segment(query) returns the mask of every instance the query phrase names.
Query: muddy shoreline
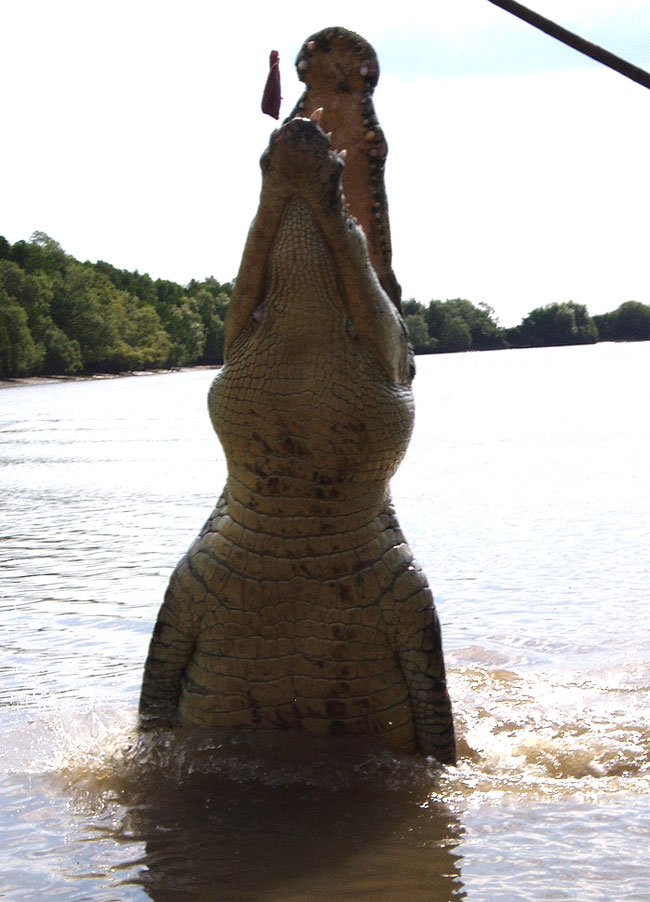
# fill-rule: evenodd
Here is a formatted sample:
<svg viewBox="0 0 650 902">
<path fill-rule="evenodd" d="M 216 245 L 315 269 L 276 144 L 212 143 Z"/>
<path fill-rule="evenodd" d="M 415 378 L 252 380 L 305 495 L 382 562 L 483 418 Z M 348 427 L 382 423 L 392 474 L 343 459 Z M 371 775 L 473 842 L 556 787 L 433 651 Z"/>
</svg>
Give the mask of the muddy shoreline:
<svg viewBox="0 0 650 902">
<path fill-rule="evenodd" d="M 100 373 L 90 374 L 13 377 L 0 377 L 0 389 L 23 386 L 58 384 L 66 382 L 97 381 L 135 376 L 145 376 L 160 375 L 199 370 L 219 370 L 221 365 L 198 365 L 189 367 L 179 367 L 164 369 L 133 371 L 128 371 L 117 373 Z"/>
</svg>

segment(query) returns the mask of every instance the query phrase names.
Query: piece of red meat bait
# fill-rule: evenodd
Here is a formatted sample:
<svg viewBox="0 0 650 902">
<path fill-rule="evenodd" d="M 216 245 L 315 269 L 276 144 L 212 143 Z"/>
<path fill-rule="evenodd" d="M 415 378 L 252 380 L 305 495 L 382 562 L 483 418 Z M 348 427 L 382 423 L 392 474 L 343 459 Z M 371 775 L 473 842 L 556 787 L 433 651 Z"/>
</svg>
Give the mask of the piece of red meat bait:
<svg viewBox="0 0 650 902">
<path fill-rule="evenodd" d="M 270 52 L 269 66 L 269 70 L 261 104 L 262 112 L 272 117 L 277 120 L 279 116 L 281 101 L 281 89 L 279 63 L 279 55 L 278 51 L 274 50 Z"/>
</svg>

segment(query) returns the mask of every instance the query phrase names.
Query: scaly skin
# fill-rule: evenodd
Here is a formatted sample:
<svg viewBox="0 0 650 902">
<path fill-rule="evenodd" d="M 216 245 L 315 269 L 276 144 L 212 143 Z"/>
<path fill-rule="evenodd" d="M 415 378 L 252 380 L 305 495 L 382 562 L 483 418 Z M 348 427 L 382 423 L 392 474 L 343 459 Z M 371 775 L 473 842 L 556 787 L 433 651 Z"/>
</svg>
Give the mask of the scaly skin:
<svg viewBox="0 0 650 902">
<path fill-rule="evenodd" d="M 402 320 L 377 279 L 363 234 L 342 199 L 341 180 L 344 164 L 319 126 L 309 119 L 295 118 L 275 132 L 262 159 L 263 184 L 258 212 L 250 231 L 230 307 L 226 338 L 226 362 L 210 390 L 209 410 L 228 460 L 227 485 L 208 522 L 173 574 L 153 636 L 144 674 L 140 709 L 143 727 L 186 725 L 248 729 L 302 728 L 318 734 L 378 735 L 395 752 L 422 752 L 448 764 L 455 760 L 453 724 L 446 684 L 439 625 L 426 579 L 414 561 L 391 507 L 388 484 L 404 454 L 413 428 L 412 364 Z M 359 65 L 353 54 L 344 65 Z"/>
</svg>

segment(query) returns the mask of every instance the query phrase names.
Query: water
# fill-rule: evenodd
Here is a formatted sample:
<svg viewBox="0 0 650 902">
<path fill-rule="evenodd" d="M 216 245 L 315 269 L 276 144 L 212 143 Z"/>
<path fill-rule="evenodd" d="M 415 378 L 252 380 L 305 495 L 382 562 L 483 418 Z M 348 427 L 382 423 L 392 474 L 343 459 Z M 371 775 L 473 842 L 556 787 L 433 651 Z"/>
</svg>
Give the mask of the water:
<svg viewBox="0 0 650 902">
<path fill-rule="evenodd" d="M 153 749 L 134 729 L 141 670 L 154 619 L 171 570 L 206 518 L 224 481 L 225 462 L 206 415 L 205 399 L 212 371 L 10 387 L 0 390 L 0 603 L 3 631 L 0 666 L 1 743 L 0 748 L 0 897 L 12 900 L 305 900 L 309 899 L 438 902 L 449 900 L 647 900 L 650 896 L 650 432 L 650 343 L 419 357 L 415 438 L 392 487 L 399 518 L 434 590 L 442 625 L 461 754 L 458 768 L 440 771 L 423 761 L 395 759 L 368 743 L 318 743 L 312 739 L 170 736 Z"/>
</svg>

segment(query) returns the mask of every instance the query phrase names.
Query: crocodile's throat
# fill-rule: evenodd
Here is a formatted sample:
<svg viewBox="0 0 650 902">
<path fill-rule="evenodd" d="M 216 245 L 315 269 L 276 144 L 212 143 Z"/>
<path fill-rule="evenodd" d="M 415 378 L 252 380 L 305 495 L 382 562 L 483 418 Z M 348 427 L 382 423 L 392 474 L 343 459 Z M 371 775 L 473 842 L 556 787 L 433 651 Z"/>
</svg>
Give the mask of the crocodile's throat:
<svg viewBox="0 0 650 902">
<path fill-rule="evenodd" d="M 227 455 L 231 494 L 263 514 L 280 516 L 298 507 L 308 515 L 343 518 L 364 499 L 365 516 L 372 518 L 386 503 L 388 483 L 404 455 L 412 430 L 413 412 L 407 342 L 399 315 L 379 284 L 369 259 L 364 234 L 345 206 L 340 186 L 344 163 L 316 122 L 298 117 L 275 132 L 262 160 L 263 183 L 258 213 L 251 229 L 231 303 L 226 363 L 211 389 L 209 404 L 213 424 Z"/>
<path fill-rule="evenodd" d="M 262 519 L 291 514 L 290 534 L 295 531 L 295 515 L 333 520 L 343 529 L 345 520 L 361 511 L 361 520 L 372 519 L 385 504 L 388 483 L 406 449 L 412 426 L 412 402 L 410 386 L 390 381 L 368 346 L 361 341 L 345 295 L 335 257 L 309 203 L 297 192 L 287 197 L 270 247 L 261 296 L 246 326 L 235 339 L 227 363 L 211 389 L 210 401 L 213 423 L 228 457 L 230 497 L 256 511 Z"/>
<path fill-rule="evenodd" d="M 287 202 L 270 252 L 262 302 L 252 315 L 254 338 L 261 353 L 263 347 L 276 358 L 287 357 L 297 370 L 307 355 L 314 355 L 314 346 L 326 341 L 351 342 L 353 333 L 333 256 L 307 202 L 298 195 L 293 195 Z"/>
<path fill-rule="evenodd" d="M 277 295 L 285 286 L 290 296 L 285 303 L 297 304 L 291 286 L 300 279 L 320 296 L 332 287 L 332 264 L 335 271 L 336 292 L 345 306 L 356 338 L 375 359 L 391 382 L 406 384 L 412 379 L 412 366 L 404 324 L 380 284 L 370 259 L 364 232 L 346 206 L 340 185 L 345 162 L 315 121 L 295 117 L 274 133 L 261 160 L 263 180 L 258 213 L 251 227 L 232 298 L 226 328 L 226 366 L 239 355 L 241 345 L 250 339 L 252 325 L 259 325 L 265 315 L 264 303 L 271 286 Z M 269 283 L 270 275 L 277 276 L 272 287 Z"/>
</svg>

